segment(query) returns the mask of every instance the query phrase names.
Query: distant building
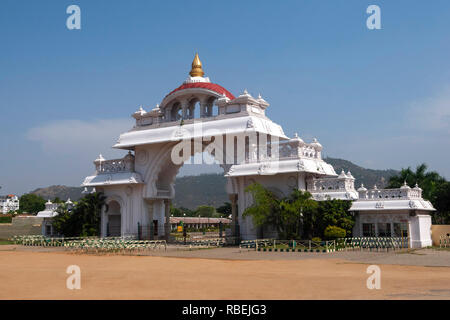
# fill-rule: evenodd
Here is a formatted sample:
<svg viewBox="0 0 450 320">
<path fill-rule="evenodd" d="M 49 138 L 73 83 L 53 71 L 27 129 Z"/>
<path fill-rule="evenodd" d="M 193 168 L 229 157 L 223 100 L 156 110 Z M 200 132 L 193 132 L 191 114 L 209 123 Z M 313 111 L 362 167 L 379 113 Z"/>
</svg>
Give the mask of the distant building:
<svg viewBox="0 0 450 320">
<path fill-rule="evenodd" d="M 6 214 L 12 211 L 15 212 L 19 210 L 19 198 L 16 196 L 12 194 L 4 196 L 0 196 L 0 213 L 2 214 Z"/>
<path fill-rule="evenodd" d="M 197 217 L 170 217 L 171 230 L 176 230 L 177 226 L 182 224 L 186 228 L 190 228 L 199 229 L 213 227 L 219 227 L 221 223 L 223 226 L 231 224 L 231 219 L 223 218 L 219 218 Z"/>
<path fill-rule="evenodd" d="M 54 217 L 58 215 L 57 209 L 61 206 L 57 203 L 52 203 L 49 199 L 45 205 L 45 209 L 37 214 L 37 217 L 44 218 L 42 224 L 42 235 L 47 236 L 53 236 L 57 235 L 53 228 L 52 222 L 53 218 Z M 69 198 L 65 203 L 70 211 L 73 207 L 73 203 Z"/>
</svg>

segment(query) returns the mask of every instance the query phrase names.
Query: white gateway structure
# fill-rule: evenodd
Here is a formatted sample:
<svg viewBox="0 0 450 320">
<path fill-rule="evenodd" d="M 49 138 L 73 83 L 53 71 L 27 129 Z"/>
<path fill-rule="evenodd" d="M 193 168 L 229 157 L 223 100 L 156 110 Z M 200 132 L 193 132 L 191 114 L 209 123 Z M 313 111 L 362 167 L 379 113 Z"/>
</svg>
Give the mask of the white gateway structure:
<svg viewBox="0 0 450 320">
<path fill-rule="evenodd" d="M 332 166 L 321 159 L 322 145 L 315 139 L 309 144 L 296 135 L 292 139 L 285 135 L 281 126 L 271 121 L 265 114 L 269 105 L 261 96 L 254 98 L 246 90 L 237 97 L 221 86 L 213 83 L 204 74 L 198 55 L 195 55 L 189 78 L 180 86 L 166 95 L 160 104 L 150 111 L 145 111 L 142 107 L 132 115 L 137 122 L 129 132 L 121 134 L 114 148 L 129 150 L 128 154 L 122 159 L 106 160 L 100 155 L 94 162 L 96 170 L 95 174 L 86 178 L 82 186 L 93 187 L 105 194 L 107 202 L 101 218 L 101 236 L 137 235 L 139 226 L 150 226 L 151 237 L 168 237 L 170 229 L 169 218 L 170 201 L 175 197 L 174 181 L 178 171 L 185 161 L 195 154 L 206 152 L 223 168 L 227 181 L 226 189 L 232 205 L 232 228 L 234 235 L 240 235 L 242 239 L 252 239 L 259 235 L 250 218 L 242 218 L 243 211 L 252 204 L 251 196 L 243 190 L 249 185 L 258 182 L 280 195 L 288 195 L 293 189 L 308 190 L 319 200 L 328 197 L 354 200 L 359 196 L 353 186 L 354 179 L 349 172 L 337 176 Z M 272 230 L 265 230 L 266 237 Z"/>
</svg>

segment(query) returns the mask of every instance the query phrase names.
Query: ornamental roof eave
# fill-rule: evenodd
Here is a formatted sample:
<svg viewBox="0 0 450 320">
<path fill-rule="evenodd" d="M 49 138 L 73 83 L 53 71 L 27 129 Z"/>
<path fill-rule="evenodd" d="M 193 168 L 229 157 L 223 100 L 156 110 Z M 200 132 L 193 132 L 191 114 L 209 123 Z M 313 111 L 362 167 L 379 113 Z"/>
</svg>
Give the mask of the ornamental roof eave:
<svg viewBox="0 0 450 320">
<path fill-rule="evenodd" d="M 336 175 L 332 166 L 324 161 L 320 159 L 302 157 L 295 159 L 283 159 L 259 162 L 254 162 L 232 165 L 225 176 L 230 177 L 257 175 L 270 175 L 286 173 L 302 172 L 324 177 L 329 176 L 334 176 Z"/>
<path fill-rule="evenodd" d="M 198 138 L 204 136 L 209 136 L 227 134 L 235 135 L 253 132 L 257 132 L 277 137 L 281 140 L 288 140 L 289 138 L 285 135 L 281 126 L 273 122 L 266 117 L 251 115 L 244 115 L 236 117 L 220 116 L 211 119 L 205 118 L 197 122 L 187 123 L 180 125 L 179 122 L 175 122 L 171 125 L 166 126 L 152 127 L 147 129 L 141 128 L 138 130 L 132 130 L 125 133 L 121 134 L 117 143 L 112 147 L 119 149 L 129 149 L 139 145 L 143 145 L 170 142 L 176 142 L 188 138 Z M 196 126 L 196 125 L 201 126 L 201 131 Z"/>
<path fill-rule="evenodd" d="M 58 215 L 58 212 L 51 210 L 46 210 L 38 212 L 37 217 L 46 218 L 51 218 Z"/>
<path fill-rule="evenodd" d="M 412 210 L 427 211 L 432 212 L 436 210 L 429 201 L 421 199 L 410 200 L 410 199 L 387 200 L 379 199 L 373 199 L 369 200 L 358 200 L 353 202 L 351 207 L 348 211 L 383 211 Z"/>
<path fill-rule="evenodd" d="M 117 173 L 104 173 L 96 175 L 86 177 L 84 181 L 81 186 L 84 187 L 94 187 L 101 186 L 103 187 L 117 185 L 143 184 L 144 182 L 140 174 L 136 172 L 119 172 Z"/>
</svg>

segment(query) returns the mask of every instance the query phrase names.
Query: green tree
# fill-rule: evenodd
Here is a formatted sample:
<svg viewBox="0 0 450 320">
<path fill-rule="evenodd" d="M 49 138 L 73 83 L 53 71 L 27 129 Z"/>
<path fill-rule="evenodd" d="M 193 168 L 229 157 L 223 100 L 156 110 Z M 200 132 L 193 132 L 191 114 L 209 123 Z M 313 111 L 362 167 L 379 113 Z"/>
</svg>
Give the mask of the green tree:
<svg viewBox="0 0 450 320">
<path fill-rule="evenodd" d="M 422 190 L 422 197 L 430 201 L 437 211 L 431 215 L 434 224 L 443 224 L 450 223 L 450 187 L 447 181 L 435 171 L 427 171 L 427 164 L 420 164 L 414 172 L 410 167 L 401 170 L 399 174 L 390 178 L 389 185 L 390 188 L 398 188 L 405 182 L 411 186 L 417 183 Z"/>
<path fill-rule="evenodd" d="M 315 227 L 315 235 L 321 236 L 324 235 L 325 229 L 329 226 L 335 226 L 341 228 L 345 230 L 347 235 L 351 236 L 354 224 L 354 219 L 353 215 L 348 212 L 351 206 L 351 201 L 335 199 L 332 200 L 322 201 L 318 202 L 318 215 Z"/>
<path fill-rule="evenodd" d="M 223 217 L 227 217 L 231 215 L 232 214 L 232 210 L 231 203 L 227 202 L 226 201 L 223 205 L 217 208 L 216 207 L 216 212 L 223 216 Z"/>
<path fill-rule="evenodd" d="M 62 204 L 58 210 L 59 214 L 53 218 L 53 226 L 57 232 L 65 236 L 98 236 L 100 233 L 100 223 L 101 209 L 105 204 L 106 197 L 101 193 L 87 194 L 84 198 L 79 200 L 73 209 L 69 211 L 66 205 Z"/>
<path fill-rule="evenodd" d="M 280 201 L 280 224 L 279 228 L 280 236 L 286 239 L 301 239 L 302 235 L 310 240 L 315 234 L 315 227 L 317 216 L 318 203 L 314 200 L 309 192 L 305 191 L 305 192 L 295 189 L 294 189 L 290 195 L 290 196 Z"/>
<path fill-rule="evenodd" d="M 196 216 L 196 212 L 187 208 L 183 207 L 176 208 L 176 207 L 171 206 L 170 210 L 170 214 L 174 216 L 175 217 L 194 217 Z"/>
<path fill-rule="evenodd" d="M 330 225 L 326 227 L 324 231 L 324 238 L 328 240 L 334 240 L 340 238 L 344 238 L 346 235 L 346 230 L 336 226 L 332 226 Z"/>
<path fill-rule="evenodd" d="M 63 203 L 65 202 L 58 197 L 55 197 L 52 202 L 52 203 L 59 204 Z"/>
<path fill-rule="evenodd" d="M 309 192 L 294 189 L 288 197 L 280 199 L 276 197 L 273 193 L 259 184 L 252 184 L 246 188 L 246 192 L 250 192 L 253 197 L 253 204 L 244 211 L 244 216 L 251 216 L 255 225 L 258 227 L 270 226 L 275 227 L 280 238 L 287 239 L 311 239 L 314 237 L 322 237 L 327 226 L 335 226 L 344 230 L 347 234 L 351 234 L 354 223 L 354 218 L 348 211 L 351 205 L 350 201 L 339 200 L 315 201 Z"/>
<path fill-rule="evenodd" d="M 182 217 L 183 215 L 182 216 L 182 211 L 178 208 L 171 206 L 170 209 L 170 215 L 176 217 Z"/>
<path fill-rule="evenodd" d="M 428 167 L 425 163 L 418 165 L 414 172 L 410 167 L 401 170 L 399 174 L 391 177 L 389 181 L 388 188 L 398 188 L 402 186 L 406 182 L 409 186 L 413 186 L 417 183 L 422 190 L 422 194 L 423 198 L 429 200 L 434 204 L 436 199 L 437 193 L 438 188 L 439 189 L 440 185 L 446 182 L 444 178 L 434 171 L 427 171 Z"/>
<path fill-rule="evenodd" d="M 46 201 L 44 198 L 35 194 L 25 194 L 20 197 L 19 202 L 19 212 L 21 213 L 25 213 L 36 214 L 40 211 L 44 210 Z"/>
<path fill-rule="evenodd" d="M 243 217 L 251 216 L 256 227 L 272 226 L 276 227 L 279 232 L 280 230 L 280 201 L 273 192 L 269 191 L 260 184 L 255 183 L 246 187 L 245 191 L 250 193 L 253 198 L 253 203 L 250 207 L 246 208 L 243 214 Z"/>
<path fill-rule="evenodd" d="M 206 217 L 216 217 L 217 215 L 216 210 L 214 207 L 206 205 L 201 205 L 200 207 L 199 205 L 195 211 L 195 215 L 197 216 Z"/>
<path fill-rule="evenodd" d="M 434 205 L 437 212 L 433 216 L 433 223 L 438 224 L 450 224 L 450 182 L 446 182 L 441 184 L 436 192 L 436 199 Z"/>
</svg>

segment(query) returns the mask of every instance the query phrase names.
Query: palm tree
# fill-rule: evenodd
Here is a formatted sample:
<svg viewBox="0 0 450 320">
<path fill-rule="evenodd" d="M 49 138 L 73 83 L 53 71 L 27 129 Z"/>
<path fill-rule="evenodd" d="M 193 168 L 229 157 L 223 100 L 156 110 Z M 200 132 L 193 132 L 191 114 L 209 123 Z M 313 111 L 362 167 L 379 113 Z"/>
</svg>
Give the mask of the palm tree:
<svg viewBox="0 0 450 320">
<path fill-rule="evenodd" d="M 106 197 L 100 192 L 96 192 L 87 195 L 81 199 L 80 203 L 78 204 L 79 208 L 80 217 L 83 221 L 81 233 L 85 236 L 98 235 L 100 234 L 100 226 L 101 210 L 105 203 Z"/>
<path fill-rule="evenodd" d="M 423 189 L 422 195 L 424 199 L 430 200 L 433 204 L 436 199 L 436 193 L 440 185 L 445 182 L 445 179 L 436 172 L 432 171 L 427 172 L 428 166 L 424 163 L 417 166 L 414 172 L 410 167 L 401 170 L 399 174 L 390 178 L 389 183 L 389 188 L 399 188 L 406 182 L 408 185 L 413 186 L 416 184 Z"/>
<path fill-rule="evenodd" d="M 88 194 L 76 204 L 72 211 L 69 211 L 65 205 L 62 205 L 58 210 L 59 214 L 53 218 L 53 224 L 57 231 L 57 232 L 66 236 L 98 236 L 100 233 L 100 224 L 101 210 L 105 203 L 106 198 L 102 193 L 96 192 L 94 193 Z"/>
</svg>

